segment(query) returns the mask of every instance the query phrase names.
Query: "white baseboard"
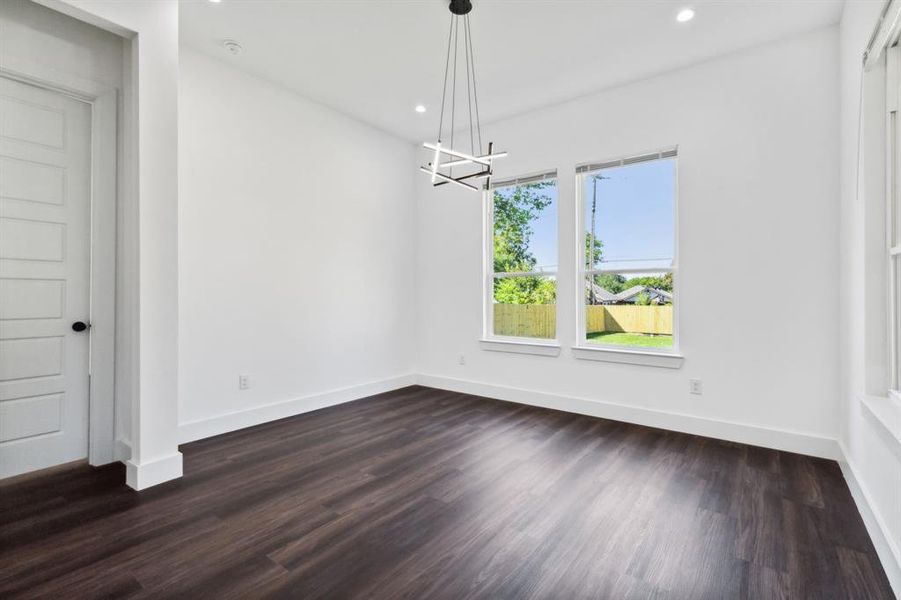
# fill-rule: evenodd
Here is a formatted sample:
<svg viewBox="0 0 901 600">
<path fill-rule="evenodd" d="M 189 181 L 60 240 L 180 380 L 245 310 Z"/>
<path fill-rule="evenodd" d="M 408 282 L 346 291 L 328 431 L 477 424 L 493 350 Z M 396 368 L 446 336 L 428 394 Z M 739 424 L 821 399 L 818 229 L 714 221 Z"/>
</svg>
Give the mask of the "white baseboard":
<svg viewBox="0 0 901 600">
<path fill-rule="evenodd" d="M 126 463 L 126 484 L 138 491 L 181 477 L 183 472 L 182 455 L 179 451 L 171 455 L 140 463 L 136 463 L 129 459 Z"/>
<path fill-rule="evenodd" d="M 808 433 L 707 418 L 691 415 L 632 406 L 590 399 L 566 396 L 440 376 L 419 374 L 416 379 L 420 385 L 488 397 L 496 399 L 664 429 L 835 460 L 841 456 L 837 440 Z"/>
<path fill-rule="evenodd" d="M 901 598 L 901 549 L 889 534 L 884 520 L 876 507 L 870 500 L 870 495 L 862 480 L 858 478 L 856 470 L 848 458 L 848 452 L 843 443 L 839 442 L 842 455 L 838 461 L 844 477 L 875 548 L 894 592 L 897 597 Z"/>
<path fill-rule="evenodd" d="M 258 406 L 205 419 L 179 424 L 178 443 L 185 443 L 308 412 L 413 385 L 416 381 L 415 375 L 410 374 L 362 384 L 289 400 Z"/>
</svg>

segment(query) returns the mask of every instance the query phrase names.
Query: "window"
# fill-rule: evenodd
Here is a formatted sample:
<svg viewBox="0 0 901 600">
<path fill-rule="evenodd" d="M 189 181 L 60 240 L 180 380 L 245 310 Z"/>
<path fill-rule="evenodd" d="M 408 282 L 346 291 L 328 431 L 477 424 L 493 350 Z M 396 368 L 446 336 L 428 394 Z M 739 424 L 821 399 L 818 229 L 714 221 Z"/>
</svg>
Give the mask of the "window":
<svg viewBox="0 0 901 600">
<path fill-rule="evenodd" d="M 650 352 L 674 352 L 677 346 L 675 305 L 676 299 L 675 209 L 676 197 L 676 149 L 577 167 L 577 183 L 581 206 L 579 260 L 580 309 L 579 326 L 580 346 Z"/>
<path fill-rule="evenodd" d="M 486 193 L 486 268 L 485 337 L 490 339 L 521 338 L 541 341 L 556 340 L 557 255 L 557 195 L 556 172 L 494 183 Z"/>
<path fill-rule="evenodd" d="M 856 197 L 861 216 L 848 223 L 860 234 L 856 241 L 865 260 L 852 268 L 852 275 L 848 280 L 861 287 L 848 309 L 854 325 L 848 335 L 858 340 L 862 349 L 860 387 L 853 392 L 875 422 L 881 423 L 889 435 L 899 440 L 897 424 L 901 421 L 901 121 L 901 51 L 897 44 L 901 26 L 897 17 L 901 10 L 901 2 L 894 1 L 886 6 L 864 54 L 860 101 Z"/>
</svg>

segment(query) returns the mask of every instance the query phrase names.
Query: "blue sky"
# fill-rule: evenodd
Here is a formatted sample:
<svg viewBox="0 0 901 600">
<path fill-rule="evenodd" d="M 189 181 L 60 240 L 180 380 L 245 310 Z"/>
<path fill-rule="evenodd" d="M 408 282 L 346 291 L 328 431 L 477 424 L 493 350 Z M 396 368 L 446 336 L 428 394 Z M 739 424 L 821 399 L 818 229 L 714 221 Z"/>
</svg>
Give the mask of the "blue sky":
<svg viewBox="0 0 901 600">
<path fill-rule="evenodd" d="M 557 224 L 558 192 L 557 185 L 544 190 L 544 193 L 554 201 L 545 209 L 537 220 L 532 223 L 534 232 L 531 241 L 530 247 L 537 260 L 537 270 L 557 270 L 558 257 L 557 234 Z"/>
<path fill-rule="evenodd" d="M 605 267 L 644 267 L 669 266 L 674 250 L 673 202 L 675 190 L 675 161 L 668 159 L 603 170 L 602 176 L 608 178 L 597 182 L 597 198 L 596 235 L 603 242 Z M 538 266 L 550 270 L 556 269 L 558 259 L 557 236 L 557 187 L 545 191 L 555 201 L 533 222 L 532 251 L 537 259 Z M 582 179 L 585 204 L 584 222 L 586 230 L 590 227 L 593 186 L 590 176 Z"/>
<path fill-rule="evenodd" d="M 626 267 L 631 266 L 670 266 L 674 250 L 674 218 L 673 205 L 675 180 L 674 176 L 675 162 L 670 159 L 637 164 L 605 170 L 600 174 L 607 178 L 597 182 L 597 205 L 595 235 L 604 243 L 603 256 L 604 266 Z M 590 229 L 593 191 L 592 177 L 583 179 L 583 195 L 585 207 L 584 222 L 586 230 Z"/>
</svg>

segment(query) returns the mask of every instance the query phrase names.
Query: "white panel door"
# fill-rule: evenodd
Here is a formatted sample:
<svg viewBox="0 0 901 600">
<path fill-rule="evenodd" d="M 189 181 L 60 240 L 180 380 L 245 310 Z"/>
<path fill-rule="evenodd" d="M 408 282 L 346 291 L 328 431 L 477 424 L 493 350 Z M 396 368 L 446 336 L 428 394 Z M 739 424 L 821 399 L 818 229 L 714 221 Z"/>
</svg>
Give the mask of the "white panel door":
<svg viewBox="0 0 901 600">
<path fill-rule="evenodd" d="M 7 477 L 88 457 L 89 331 L 75 332 L 72 324 L 89 321 L 91 159 L 91 105 L 61 94 L 0 77 L 0 478 Z"/>
</svg>

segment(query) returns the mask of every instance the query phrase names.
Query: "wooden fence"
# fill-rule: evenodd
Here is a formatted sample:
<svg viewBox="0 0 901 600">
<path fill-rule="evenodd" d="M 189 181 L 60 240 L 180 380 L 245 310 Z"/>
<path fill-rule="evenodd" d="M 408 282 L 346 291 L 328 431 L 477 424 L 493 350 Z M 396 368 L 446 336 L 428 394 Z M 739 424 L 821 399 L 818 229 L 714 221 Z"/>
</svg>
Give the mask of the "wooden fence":
<svg viewBox="0 0 901 600">
<path fill-rule="evenodd" d="M 669 305 L 656 306 L 616 305 L 592 305 L 586 307 L 586 324 L 588 333 L 601 332 L 621 332 L 671 335 L 673 331 L 673 307 Z M 556 305 L 532 305 L 494 304 L 494 334 L 501 336 L 547 338 L 556 338 Z"/>
<path fill-rule="evenodd" d="M 673 335 L 673 305 L 651 305 L 647 306 L 633 305 L 592 305 L 587 307 L 587 332 L 618 332 Z"/>
<path fill-rule="evenodd" d="M 545 338 L 552 339 L 556 337 L 556 305 L 528 305 L 506 304 L 494 304 L 494 334 L 501 336 Z"/>
</svg>

